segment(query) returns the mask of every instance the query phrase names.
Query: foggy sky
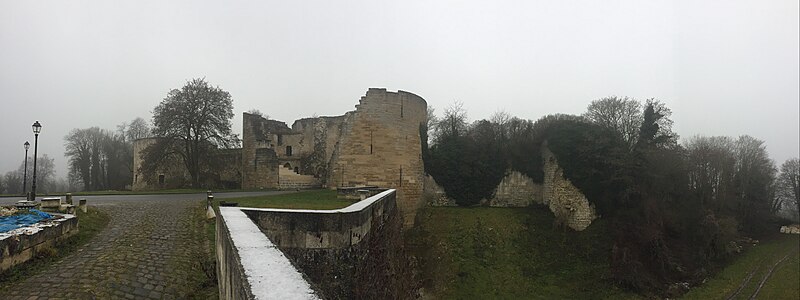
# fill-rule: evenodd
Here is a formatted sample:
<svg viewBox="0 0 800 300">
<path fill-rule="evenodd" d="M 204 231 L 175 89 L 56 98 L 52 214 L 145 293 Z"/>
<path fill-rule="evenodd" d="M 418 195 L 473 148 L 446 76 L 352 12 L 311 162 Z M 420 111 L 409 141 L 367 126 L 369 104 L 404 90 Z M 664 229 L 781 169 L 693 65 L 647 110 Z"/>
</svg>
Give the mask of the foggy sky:
<svg viewBox="0 0 800 300">
<path fill-rule="evenodd" d="M 241 112 L 254 108 L 290 125 L 293 120 L 314 115 L 340 115 L 352 109 L 369 87 L 405 90 L 421 96 L 440 113 L 455 100 L 463 102 L 471 120 L 486 118 L 498 111 L 533 120 L 552 113 L 582 114 L 591 100 L 611 95 L 661 99 L 673 110 L 674 129 L 684 139 L 697 135 L 751 135 L 764 141 L 771 156 L 779 166 L 787 158 L 799 156 L 800 79 L 798 1 L 435 1 L 246 1 L 0 1 L 0 174 L 17 168 L 24 156 L 23 142 L 34 140 L 30 125 L 37 119 L 43 124 L 38 153 L 55 157 L 59 177 L 67 175 L 63 139 L 70 129 L 97 126 L 110 130 L 139 116 L 151 120 L 153 108 L 172 90 L 199 76 L 231 93 L 235 106 L 234 132 L 241 133 Z"/>
</svg>

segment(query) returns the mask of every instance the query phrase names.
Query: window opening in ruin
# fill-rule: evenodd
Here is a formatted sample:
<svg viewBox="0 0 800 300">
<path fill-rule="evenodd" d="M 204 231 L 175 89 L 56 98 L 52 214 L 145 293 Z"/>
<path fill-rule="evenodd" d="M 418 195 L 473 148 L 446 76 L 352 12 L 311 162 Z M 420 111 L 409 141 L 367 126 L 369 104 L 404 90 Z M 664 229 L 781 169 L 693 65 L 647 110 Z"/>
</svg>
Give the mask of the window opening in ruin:
<svg viewBox="0 0 800 300">
<path fill-rule="evenodd" d="M 295 173 L 299 174 L 299 167 L 295 167 L 294 170 Z"/>
<path fill-rule="evenodd" d="M 286 146 L 286 156 L 292 156 L 292 146 Z"/>
<path fill-rule="evenodd" d="M 370 134 L 370 154 L 373 154 L 373 132 L 371 129 Z"/>
<path fill-rule="evenodd" d="M 289 169 L 291 169 L 291 167 L 290 163 L 286 162 L 288 163 L 285 163 L 283 167 Z"/>
<path fill-rule="evenodd" d="M 277 142 L 279 146 L 282 145 L 283 141 L 282 135 L 278 134 L 280 135 L 277 135 Z"/>
<path fill-rule="evenodd" d="M 402 187 L 403 171 L 402 165 L 400 168 L 400 177 L 399 186 Z"/>
<path fill-rule="evenodd" d="M 401 99 L 401 118 L 403 118 L 404 114 L 404 99 Z"/>
<path fill-rule="evenodd" d="M 134 182 L 137 183 L 138 183 L 138 175 L 135 175 L 135 177 Z"/>
<path fill-rule="evenodd" d="M 160 174 L 158 178 L 158 183 L 160 184 L 164 184 L 165 182 L 165 176 L 164 174 Z"/>
</svg>

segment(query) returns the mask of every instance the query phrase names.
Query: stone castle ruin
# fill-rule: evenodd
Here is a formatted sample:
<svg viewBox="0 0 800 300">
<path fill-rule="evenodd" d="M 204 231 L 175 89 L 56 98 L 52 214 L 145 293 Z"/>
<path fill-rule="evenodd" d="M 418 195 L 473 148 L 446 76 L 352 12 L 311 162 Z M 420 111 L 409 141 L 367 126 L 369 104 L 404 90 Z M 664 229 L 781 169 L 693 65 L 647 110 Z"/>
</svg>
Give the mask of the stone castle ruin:
<svg viewBox="0 0 800 300">
<path fill-rule="evenodd" d="M 581 231 L 587 228 L 598 216 L 594 207 L 581 191 L 564 175 L 564 170 L 558 163 L 556 155 L 543 143 L 542 148 L 543 181 L 539 184 L 531 178 L 517 171 L 510 170 L 497 186 L 491 199 L 485 199 L 484 204 L 494 207 L 525 207 L 535 204 L 547 206 L 554 215 L 557 222 L 574 230 Z M 431 176 L 427 176 L 425 187 L 425 193 L 429 195 L 430 204 L 434 206 L 456 206 L 455 201 L 447 197 L 444 191 Z"/>
<path fill-rule="evenodd" d="M 289 189 L 322 187 L 329 188 L 372 186 L 397 189 L 397 204 L 407 224 L 413 223 L 415 210 L 421 203 L 424 175 L 421 153 L 420 127 L 427 119 L 427 103 L 423 98 L 405 91 L 391 92 L 381 88 L 370 88 L 360 100 L 355 109 L 340 116 L 297 119 L 290 128 L 286 123 L 247 113 L 243 114 L 242 149 L 225 150 L 226 168 L 218 172 L 211 182 L 216 185 L 239 186 L 243 189 Z M 141 151 L 155 141 L 149 138 L 134 142 L 134 190 L 146 190 L 181 187 L 188 183 L 188 173 L 177 158 L 166 164 L 156 179 L 144 180 L 138 170 L 141 165 Z"/>
</svg>

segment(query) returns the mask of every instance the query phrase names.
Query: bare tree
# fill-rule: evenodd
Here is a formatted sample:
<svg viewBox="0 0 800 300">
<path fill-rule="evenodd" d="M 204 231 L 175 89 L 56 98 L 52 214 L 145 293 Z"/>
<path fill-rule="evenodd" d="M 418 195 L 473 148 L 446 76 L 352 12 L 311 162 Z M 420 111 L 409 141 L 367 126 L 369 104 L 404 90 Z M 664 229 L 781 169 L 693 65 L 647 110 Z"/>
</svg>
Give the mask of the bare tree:
<svg viewBox="0 0 800 300">
<path fill-rule="evenodd" d="M 776 186 L 776 196 L 792 215 L 795 220 L 800 220 L 800 215 L 798 215 L 798 211 L 800 211 L 800 160 L 797 158 L 793 158 L 785 161 L 781 166 Z"/>
<path fill-rule="evenodd" d="M 125 135 L 131 130 L 122 130 L 116 133 L 95 127 L 81 129 L 74 129 L 64 138 L 65 154 L 69 159 L 69 178 L 83 184 L 83 190 L 122 189 L 129 183 L 132 172 L 132 147 L 130 142 L 126 141 Z"/>
<path fill-rule="evenodd" d="M 37 159 L 37 182 L 38 190 L 45 194 L 55 191 L 54 178 L 55 172 L 54 159 L 49 157 L 47 154 L 42 154 Z M 8 172 L 4 176 L 5 188 L 7 193 L 12 194 L 21 194 L 26 193 L 22 189 L 25 164 L 24 159 L 16 170 Z M 29 156 L 28 161 L 27 183 L 29 183 L 28 188 L 30 188 L 30 184 L 32 181 L 32 174 L 33 158 Z"/>
<path fill-rule="evenodd" d="M 49 157 L 47 154 L 42 154 L 37 160 L 37 184 L 39 187 L 37 191 L 40 191 L 45 194 L 49 193 L 56 192 L 54 183 L 55 179 L 55 168 L 54 159 Z M 24 166 L 21 165 L 19 170 L 23 170 Z"/>
<path fill-rule="evenodd" d="M 773 198 L 771 188 L 775 180 L 775 176 L 777 171 L 774 162 L 770 159 L 763 141 L 747 135 L 743 135 L 736 140 L 735 145 L 736 160 L 734 185 L 736 195 L 735 199 L 740 220 L 745 223 L 744 226 L 753 229 L 764 225 L 759 223 L 773 212 L 771 206 Z"/>
<path fill-rule="evenodd" d="M 583 115 L 593 122 L 612 129 L 621 134 L 623 138 L 631 147 L 636 144 L 639 134 L 640 127 L 643 121 L 642 106 L 640 102 L 632 98 L 612 96 L 592 101 L 587 108 L 587 112 Z"/>
<path fill-rule="evenodd" d="M 434 138 L 434 142 L 447 137 L 456 137 L 465 135 L 468 128 L 466 111 L 463 107 L 463 103 L 459 101 L 454 101 L 444 112 L 444 116 L 439 120 L 435 127 L 436 128 Z"/>
<path fill-rule="evenodd" d="M 687 156 L 690 189 L 696 194 L 703 207 L 711 208 L 717 213 L 721 211 L 726 204 L 724 200 L 733 194 L 733 183 L 736 159 L 734 150 L 734 140 L 729 137 L 722 136 L 708 137 L 696 136 L 688 141 L 685 145 Z"/>
<path fill-rule="evenodd" d="M 4 181 L 6 185 L 6 193 L 11 194 L 22 194 L 25 192 L 22 190 L 23 178 L 23 173 L 16 170 L 7 172 L 4 176 Z"/>
<path fill-rule="evenodd" d="M 499 136 L 497 137 L 504 142 L 509 137 L 511 128 L 510 127 L 510 123 L 514 118 L 508 113 L 504 111 L 497 111 L 490 117 L 489 121 L 496 127 L 495 130 Z"/>
<path fill-rule="evenodd" d="M 131 142 L 138 139 L 150 137 L 152 136 L 151 126 L 146 120 L 140 117 L 137 117 L 128 124 L 127 129 L 124 133 L 126 139 Z"/>
<path fill-rule="evenodd" d="M 82 129 L 73 129 L 68 135 L 64 137 L 65 145 L 65 156 L 69 158 L 69 165 L 70 173 L 76 175 L 79 180 L 83 185 L 83 190 L 95 190 L 100 187 L 99 180 L 101 143 L 103 138 L 102 131 L 97 127 Z"/>
<path fill-rule="evenodd" d="M 203 79 L 193 79 L 181 88 L 171 90 L 161 103 L 155 107 L 153 119 L 154 127 L 153 132 L 159 139 L 144 151 L 144 163 L 142 170 L 146 177 L 151 177 L 158 168 L 157 162 L 170 151 L 174 151 L 178 154 L 191 177 L 193 187 L 200 187 L 200 177 L 205 168 L 211 168 L 217 148 L 228 148 L 237 145 L 238 140 L 231 130 L 231 120 L 233 116 L 233 106 L 230 94 L 218 87 L 211 86 Z"/>
</svg>

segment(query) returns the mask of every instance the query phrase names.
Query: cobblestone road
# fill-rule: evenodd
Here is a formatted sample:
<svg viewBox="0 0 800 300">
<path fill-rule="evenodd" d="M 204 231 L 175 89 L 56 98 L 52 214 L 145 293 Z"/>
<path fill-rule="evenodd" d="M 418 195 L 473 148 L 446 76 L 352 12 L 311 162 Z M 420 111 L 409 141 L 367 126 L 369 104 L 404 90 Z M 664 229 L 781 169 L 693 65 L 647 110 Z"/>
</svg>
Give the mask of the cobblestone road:
<svg viewBox="0 0 800 300">
<path fill-rule="evenodd" d="M 16 283 L 0 292 L 0 299 L 183 299 L 192 293 L 198 280 L 202 281 L 204 275 L 200 261 L 204 254 L 202 219 L 197 217 L 204 202 L 204 194 L 188 195 L 89 197 L 89 204 L 96 206 L 110 215 L 111 219 L 108 227 L 74 253 L 48 267 L 36 275 Z M 232 193 L 219 198 L 241 196 L 241 193 Z"/>
</svg>

